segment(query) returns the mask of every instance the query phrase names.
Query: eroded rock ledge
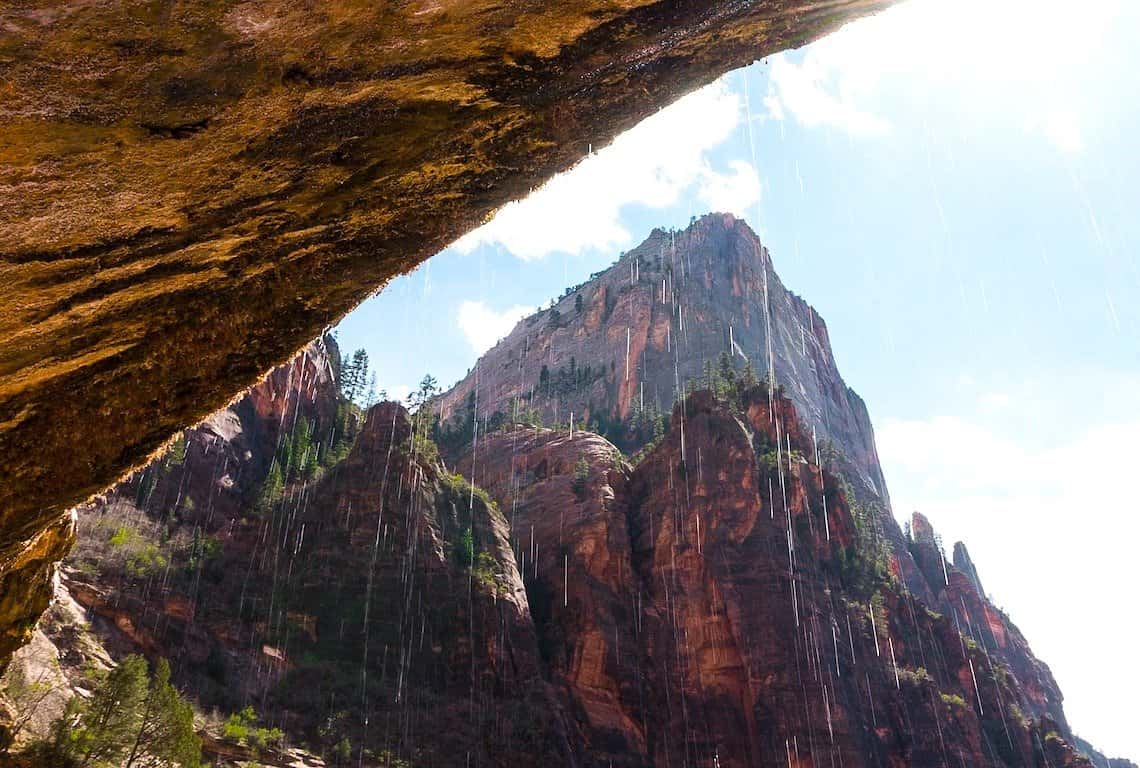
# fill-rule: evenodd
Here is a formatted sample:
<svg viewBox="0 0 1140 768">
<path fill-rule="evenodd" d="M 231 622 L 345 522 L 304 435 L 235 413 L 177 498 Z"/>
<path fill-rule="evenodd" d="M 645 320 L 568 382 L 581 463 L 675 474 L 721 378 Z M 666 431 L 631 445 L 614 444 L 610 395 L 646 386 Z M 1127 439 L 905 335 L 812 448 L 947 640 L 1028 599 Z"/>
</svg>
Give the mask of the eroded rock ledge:
<svg viewBox="0 0 1140 768">
<path fill-rule="evenodd" d="M 35 580 L 13 574 L 27 549 L 72 506 L 140 463 L 176 429 L 201 419 L 293 352 L 391 277 L 411 268 L 509 202 L 685 92 L 764 55 L 808 41 L 891 0 L 570 0 L 306 4 L 297 0 L 73 3 L 19 0 L 0 9 L 0 349 L 0 574 L 6 592 Z M 0 634 L 12 631 L 12 612 L 0 616 Z"/>
</svg>

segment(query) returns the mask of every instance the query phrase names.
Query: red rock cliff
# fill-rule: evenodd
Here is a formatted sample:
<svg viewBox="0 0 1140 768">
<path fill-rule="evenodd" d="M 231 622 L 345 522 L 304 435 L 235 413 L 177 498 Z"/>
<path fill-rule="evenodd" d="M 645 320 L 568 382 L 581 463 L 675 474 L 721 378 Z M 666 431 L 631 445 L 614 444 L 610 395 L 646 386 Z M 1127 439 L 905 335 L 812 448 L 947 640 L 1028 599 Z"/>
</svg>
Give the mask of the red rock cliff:
<svg viewBox="0 0 1140 768">
<path fill-rule="evenodd" d="M 699 392 L 674 411 L 671 432 L 633 469 L 617 458 L 616 450 L 594 435 L 524 427 L 487 436 L 459 460 L 459 469 L 491 492 L 512 520 L 512 543 L 523 568 L 544 662 L 575 723 L 572 742 L 582 764 L 635 766 L 874 765 L 1011 765 L 1084 764 L 1062 719 L 1037 705 L 1038 689 L 1017 671 L 1027 645 L 1000 656 L 959 631 L 953 615 L 914 597 L 892 573 L 893 557 L 871 515 L 852 508 L 838 480 L 811 460 L 812 443 L 790 400 L 769 401 L 766 389 L 747 391 L 736 406 Z"/>
</svg>

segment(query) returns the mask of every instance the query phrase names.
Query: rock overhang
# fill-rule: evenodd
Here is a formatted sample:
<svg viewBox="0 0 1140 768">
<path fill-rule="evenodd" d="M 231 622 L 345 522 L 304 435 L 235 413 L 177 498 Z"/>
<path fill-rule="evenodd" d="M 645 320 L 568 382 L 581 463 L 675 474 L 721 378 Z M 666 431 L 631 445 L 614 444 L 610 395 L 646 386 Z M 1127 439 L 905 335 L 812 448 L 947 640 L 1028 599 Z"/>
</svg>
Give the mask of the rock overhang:
<svg viewBox="0 0 1140 768">
<path fill-rule="evenodd" d="M 292 0 L 179 4 L 163 0 L 62 5 L 46 0 L 26 0 L 0 9 L 0 184 L 6 191 L 0 214 L 0 406 L 0 575 L 10 575 L 26 545 L 78 503 L 144 461 L 176 430 L 203 418 L 292 354 L 390 278 L 407 271 L 518 197 L 662 106 L 731 69 L 829 32 L 850 18 L 885 7 L 891 0 L 604 0 L 339 3 L 318 8 Z"/>
</svg>

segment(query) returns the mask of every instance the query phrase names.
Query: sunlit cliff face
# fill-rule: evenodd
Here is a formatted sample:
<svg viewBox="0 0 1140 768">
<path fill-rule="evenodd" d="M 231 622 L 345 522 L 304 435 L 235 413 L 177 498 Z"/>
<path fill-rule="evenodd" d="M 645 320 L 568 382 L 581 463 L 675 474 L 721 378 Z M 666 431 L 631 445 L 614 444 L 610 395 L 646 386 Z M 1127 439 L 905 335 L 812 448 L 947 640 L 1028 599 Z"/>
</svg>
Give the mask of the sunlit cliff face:
<svg viewBox="0 0 1140 768">
<path fill-rule="evenodd" d="M 0 664 L 22 643 L 48 597 L 44 573 L 68 548 L 62 535 L 48 548 L 41 536 L 63 525 L 67 510 L 141 464 L 176 431 L 207 416 L 292 354 L 387 280 L 416 266 L 487 216 L 682 95 L 755 58 L 815 39 L 852 17 L 884 7 L 890 0 L 734 3 L 578 2 L 329 5 L 318 9 L 290 0 L 256 4 L 219 0 L 207 3 L 7 4 L 1 8 L 0 185 L 5 192 L 0 218 L 0 466 L 0 585 Z"/>
</svg>

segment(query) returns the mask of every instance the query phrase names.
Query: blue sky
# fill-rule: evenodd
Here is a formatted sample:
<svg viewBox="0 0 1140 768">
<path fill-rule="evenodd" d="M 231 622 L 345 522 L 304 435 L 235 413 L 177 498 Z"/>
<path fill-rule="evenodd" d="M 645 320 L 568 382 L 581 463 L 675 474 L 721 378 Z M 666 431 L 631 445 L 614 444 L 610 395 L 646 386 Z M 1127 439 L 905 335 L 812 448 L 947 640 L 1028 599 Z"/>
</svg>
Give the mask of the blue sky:
<svg viewBox="0 0 1140 768">
<path fill-rule="evenodd" d="M 402 394 L 427 371 L 449 386 L 519 317 L 606 265 L 657 226 L 680 226 L 707 210 L 729 210 L 745 217 L 769 247 L 783 281 L 817 308 L 827 321 L 840 369 L 871 410 L 896 515 L 922 509 L 948 541 L 966 540 L 993 599 L 1006 608 L 1059 679 L 1073 727 L 1109 751 L 1140 759 L 1140 741 L 1125 697 L 1140 686 L 1131 652 L 1140 624 L 1133 612 L 1140 493 L 1132 486 L 1140 456 L 1140 153 L 1140 7 L 1125 0 L 1093 0 L 1079 4 L 1041 0 L 913 0 L 816 43 L 735 72 L 650 119 L 410 275 L 395 281 L 338 326 L 343 348 L 367 347 L 383 387 Z"/>
</svg>

